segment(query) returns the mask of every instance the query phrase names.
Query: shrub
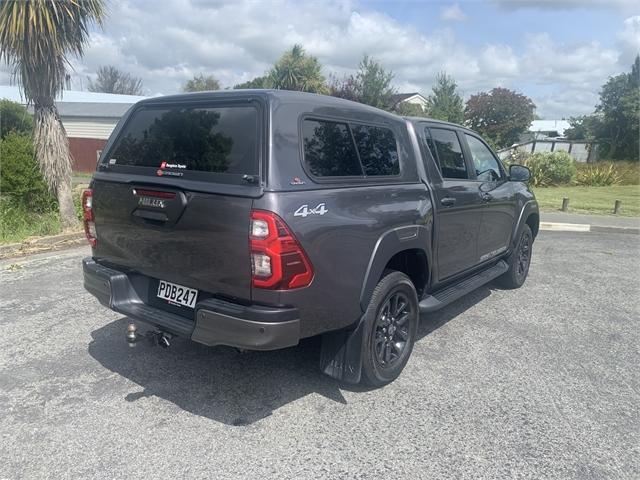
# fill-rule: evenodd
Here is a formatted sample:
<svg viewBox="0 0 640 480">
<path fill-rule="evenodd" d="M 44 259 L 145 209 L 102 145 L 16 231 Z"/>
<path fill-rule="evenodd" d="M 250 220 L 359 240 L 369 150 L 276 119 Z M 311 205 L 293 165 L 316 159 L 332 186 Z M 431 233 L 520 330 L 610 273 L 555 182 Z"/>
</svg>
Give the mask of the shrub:
<svg viewBox="0 0 640 480">
<path fill-rule="evenodd" d="M 613 164 L 604 165 L 592 164 L 584 168 L 580 168 L 577 175 L 576 182 L 578 185 L 589 186 L 605 186 L 616 185 L 620 183 L 620 178 Z"/>
<path fill-rule="evenodd" d="M 640 162 L 636 161 L 604 161 L 600 162 L 587 164 L 585 163 L 579 163 L 576 165 L 578 169 L 578 182 L 580 177 L 586 175 L 586 172 L 591 170 L 596 167 L 600 170 L 606 168 L 612 168 L 618 178 L 617 184 L 624 185 L 640 185 Z"/>
<path fill-rule="evenodd" d="M 10 132 L 4 139 L 0 140 L 0 194 L 11 199 L 13 203 L 18 204 L 35 213 L 54 211 L 57 207 L 56 201 L 49 191 L 36 162 L 31 136 L 14 132 Z"/>
<path fill-rule="evenodd" d="M 518 164 L 528 167 L 531 172 L 531 185 L 535 187 L 542 187 L 556 185 L 568 184 L 575 178 L 576 172 L 576 168 L 573 158 L 566 152 L 550 152 L 530 154 L 525 152 L 513 150 L 505 160 L 506 165 Z"/>
<path fill-rule="evenodd" d="M 562 151 L 554 152 L 536 153 L 531 156 L 531 161 L 539 172 L 540 182 L 539 186 L 570 184 L 575 179 L 576 173 L 576 167 L 573 158 L 566 152 Z"/>
<path fill-rule="evenodd" d="M 28 113 L 27 109 L 18 103 L 2 99 L 4 100 L 0 100 L 0 139 L 4 139 L 10 132 L 22 133 L 27 134 L 31 134 L 32 130 L 32 116 Z"/>
<path fill-rule="evenodd" d="M 612 163 L 617 173 L 620 178 L 620 184 L 625 185 L 640 185 L 640 161 L 617 161 Z"/>
<path fill-rule="evenodd" d="M 75 212 L 77 217 L 80 222 L 82 222 L 84 218 L 84 214 L 82 206 L 82 194 L 85 189 L 88 185 L 78 185 L 73 188 L 72 192 Z"/>
</svg>

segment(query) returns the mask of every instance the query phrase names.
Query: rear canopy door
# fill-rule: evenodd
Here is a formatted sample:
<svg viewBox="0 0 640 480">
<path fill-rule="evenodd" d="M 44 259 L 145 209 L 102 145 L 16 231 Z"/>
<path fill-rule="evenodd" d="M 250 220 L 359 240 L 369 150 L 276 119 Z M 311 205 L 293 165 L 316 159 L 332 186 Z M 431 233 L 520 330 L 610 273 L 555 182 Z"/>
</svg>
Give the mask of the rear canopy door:
<svg viewBox="0 0 640 480">
<path fill-rule="evenodd" d="M 246 100 L 231 102 L 210 102 L 206 104 L 162 104 L 142 105 L 130 114 L 110 148 L 104 154 L 93 182 L 93 204 L 98 242 L 93 254 L 96 258 L 117 266 L 126 267 L 151 277 L 230 297 L 250 299 L 251 269 L 248 242 L 249 220 L 253 199 L 261 194 L 260 179 L 261 159 L 264 154 L 263 144 L 264 110 L 259 102 Z"/>
</svg>

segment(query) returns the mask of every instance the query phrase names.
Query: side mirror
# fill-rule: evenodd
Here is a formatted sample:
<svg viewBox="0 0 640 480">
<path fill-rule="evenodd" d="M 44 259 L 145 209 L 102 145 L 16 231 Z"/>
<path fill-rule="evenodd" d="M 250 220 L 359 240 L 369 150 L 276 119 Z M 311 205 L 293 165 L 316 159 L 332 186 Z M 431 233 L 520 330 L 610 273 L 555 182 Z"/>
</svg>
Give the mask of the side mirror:
<svg viewBox="0 0 640 480">
<path fill-rule="evenodd" d="M 527 182 L 531 179 L 531 174 L 530 169 L 526 167 L 521 165 L 511 165 L 509 168 L 509 176 L 511 181 L 522 182 Z"/>
</svg>

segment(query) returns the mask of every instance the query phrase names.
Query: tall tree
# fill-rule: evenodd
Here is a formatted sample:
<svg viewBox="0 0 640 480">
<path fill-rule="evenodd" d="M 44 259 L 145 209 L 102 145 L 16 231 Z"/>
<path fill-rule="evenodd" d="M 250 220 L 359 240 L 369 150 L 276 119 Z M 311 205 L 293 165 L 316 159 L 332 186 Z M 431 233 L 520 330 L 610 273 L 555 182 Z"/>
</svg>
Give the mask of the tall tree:
<svg viewBox="0 0 640 480">
<path fill-rule="evenodd" d="M 356 82 L 355 75 L 346 75 L 341 77 L 331 74 L 329 80 L 329 95 L 353 101 L 359 101 L 358 96 L 355 90 L 355 86 Z"/>
<path fill-rule="evenodd" d="M 384 109 L 391 109 L 393 106 L 392 98 L 396 91 L 391 85 L 394 75 L 392 71 L 386 70 L 382 64 L 365 54 L 359 65 L 358 71 L 353 75 L 346 76 L 341 79 L 332 78 L 330 89 L 330 95 L 351 100 Z"/>
<path fill-rule="evenodd" d="M 410 103 L 405 101 L 398 103 L 394 109 L 394 112 L 401 116 L 424 117 L 429 117 L 428 111 L 426 110 L 419 104 Z"/>
<path fill-rule="evenodd" d="M 141 95 L 143 90 L 143 85 L 141 79 L 130 74 L 122 71 L 113 66 L 100 66 L 97 71 L 97 76 L 95 80 L 88 78 L 88 90 L 92 92 L 97 92 L 118 94 L 131 95 Z"/>
<path fill-rule="evenodd" d="M 379 108 L 388 109 L 392 107 L 392 97 L 396 92 L 391 83 L 394 77 L 393 72 L 385 69 L 381 63 L 365 54 L 361 62 L 360 61 L 359 69 L 355 76 L 355 82 L 354 89 L 359 102 Z"/>
<path fill-rule="evenodd" d="M 427 97 L 427 110 L 429 117 L 455 123 L 462 123 L 464 119 L 464 110 L 463 99 L 457 91 L 457 85 L 454 79 L 445 72 L 439 72 L 436 77 L 436 82 L 432 89 L 432 94 Z"/>
<path fill-rule="evenodd" d="M 263 76 L 260 76 L 246 82 L 234 85 L 232 89 L 261 89 L 272 88 L 267 74 Z"/>
<path fill-rule="evenodd" d="M 625 73 L 609 78 L 600 91 L 600 99 L 594 113 L 568 119 L 571 127 L 565 131 L 566 137 L 571 140 L 585 140 L 595 142 L 598 146 L 599 157 L 624 160 L 640 160 L 639 140 L 640 124 L 640 56 L 637 56 L 631 69 L 631 73 Z"/>
<path fill-rule="evenodd" d="M 585 115 L 574 117 L 570 117 L 568 121 L 570 128 L 564 130 L 564 136 L 569 140 L 580 140 L 595 141 L 601 133 L 602 127 L 602 120 L 600 115 L 590 114 L 592 115 Z"/>
<path fill-rule="evenodd" d="M 297 43 L 290 50 L 286 51 L 269 72 L 268 77 L 272 88 L 286 90 L 291 90 L 315 93 L 325 93 L 327 90 L 325 79 L 321 71 L 321 65 L 316 57 L 306 54 L 303 47 Z"/>
<path fill-rule="evenodd" d="M 193 92 L 206 91 L 219 90 L 220 86 L 219 81 L 212 75 L 208 75 L 200 74 L 195 76 L 184 84 L 183 89 L 184 92 Z"/>
<path fill-rule="evenodd" d="M 101 26 L 105 15 L 103 0 L 4 0 L 0 5 L 0 57 L 12 66 L 26 99 L 34 106 L 34 143 L 36 156 L 45 180 L 58 199 L 61 222 L 64 227 L 74 226 L 77 222 L 72 196 L 71 181 L 71 159 L 68 141 L 54 102 L 68 81 L 69 55 L 81 56 L 89 35 L 89 25 L 95 23 Z"/>
<path fill-rule="evenodd" d="M 509 146 L 517 142 L 520 135 L 529 128 L 534 118 L 535 105 L 532 100 L 524 95 L 505 88 L 495 88 L 488 92 L 481 92 L 470 97 L 466 104 L 464 115 L 467 124 L 482 135 L 496 148 L 501 148 Z"/>
<path fill-rule="evenodd" d="M 599 103 L 596 107 L 595 114 L 601 119 L 601 127 L 596 133 L 596 138 L 598 142 L 600 155 L 607 158 L 618 159 L 638 160 L 640 156 L 639 145 L 640 119 L 640 54 L 635 59 L 630 73 L 624 73 L 608 79 L 601 89 Z"/>
</svg>

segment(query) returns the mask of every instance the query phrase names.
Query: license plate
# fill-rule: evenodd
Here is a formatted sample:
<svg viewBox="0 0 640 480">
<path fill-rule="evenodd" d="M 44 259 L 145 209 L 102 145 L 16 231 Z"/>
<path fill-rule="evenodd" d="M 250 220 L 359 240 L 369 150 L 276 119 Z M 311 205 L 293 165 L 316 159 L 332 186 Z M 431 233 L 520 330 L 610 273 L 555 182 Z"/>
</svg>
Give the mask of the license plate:
<svg viewBox="0 0 640 480">
<path fill-rule="evenodd" d="M 198 292 L 197 290 L 189 288 L 161 280 L 160 279 L 157 293 L 157 297 L 166 300 L 172 304 L 194 308 L 196 303 Z"/>
</svg>

